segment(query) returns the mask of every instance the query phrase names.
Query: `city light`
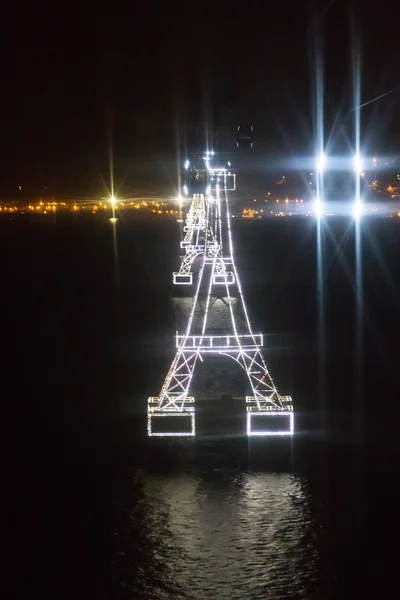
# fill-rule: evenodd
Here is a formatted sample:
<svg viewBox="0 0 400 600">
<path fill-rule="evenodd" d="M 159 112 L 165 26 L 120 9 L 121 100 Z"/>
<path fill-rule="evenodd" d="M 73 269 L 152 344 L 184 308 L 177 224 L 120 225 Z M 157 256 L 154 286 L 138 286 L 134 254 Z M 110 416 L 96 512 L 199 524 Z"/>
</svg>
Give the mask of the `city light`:
<svg viewBox="0 0 400 600">
<path fill-rule="evenodd" d="M 111 196 L 109 202 L 110 200 L 111 205 L 115 206 L 115 205 L 117 201 L 115 197 L 113 196 Z"/>
</svg>

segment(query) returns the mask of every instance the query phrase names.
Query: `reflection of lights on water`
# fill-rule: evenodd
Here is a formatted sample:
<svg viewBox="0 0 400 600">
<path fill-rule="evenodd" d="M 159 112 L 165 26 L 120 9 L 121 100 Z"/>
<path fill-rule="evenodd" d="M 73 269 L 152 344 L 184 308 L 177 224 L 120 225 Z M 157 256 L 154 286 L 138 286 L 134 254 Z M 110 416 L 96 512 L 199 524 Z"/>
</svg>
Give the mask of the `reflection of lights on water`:
<svg viewBox="0 0 400 600">
<path fill-rule="evenodd" d="M 219 597 L 259 597 L 260 587 L 264 586 L 275 597 L 291 597 L 314 571 L 318 556 L 313 544 L 307 543 L 311 532 L 310 510 L 302 479 L 287 473 L 249 474 L 221 469 L 221 474 L 210 471 L 206 474 L 146 477 L 144 505 L 150 527 L 149 542 L 157 547 L 156 561 L 161 566 L 166 560 L 171 567 L 168 584 L 196 597 L 213 597 L 212 590 L 218 589 Z M 290 563 L 290 577 L 288 577 L 288 559 Z M 270 560 L 272 551 L 275 560 Z"/>
</svg>

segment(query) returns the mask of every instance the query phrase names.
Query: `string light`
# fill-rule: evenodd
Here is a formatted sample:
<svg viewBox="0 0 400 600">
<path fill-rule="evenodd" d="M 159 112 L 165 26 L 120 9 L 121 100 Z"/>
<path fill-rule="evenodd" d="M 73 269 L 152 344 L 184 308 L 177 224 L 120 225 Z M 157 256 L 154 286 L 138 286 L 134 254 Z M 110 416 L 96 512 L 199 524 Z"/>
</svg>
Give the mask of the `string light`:
<svg viewBox="0 0 400 600">
<path fill-rule="evenodd" d="M 290 435 L 291 437 L 294 433 L 294 413 L 286 411 L 266 411 L 250 412 L 250 410 L 247 414 L 247 436 L 285 436 Z M 273 423 L 273 419 L 278 416 L 279 417 L 285 416 L 284 417 L 288 418 L 289 423 L 287 424 L 289 425 L 287 430 L 268 430 L 260 431 L 252 429 L 252 423 L 255 419 L 253 418 L 266 417 Z M 272 419 L 270 420 L 270 416 Z"/>
<path fill-rule="evenodd" d="M 262 354 L 263 336 L 252 331 L 240 281 L 234 259 L 228 195 L 229 185 L 236 187 L 235 176 L 222 167 L 209 168 L 211 187 L 206 195 L 194 194 L 184 227 L 185 236 L 180 245 L 185 251 L 179 271 L 173 273 L 173 284 L 193 285 L 192 265 L 197 258 L 201 258 L 201 262 L 192 306 L 185 332 L 176 336 L 176 353 L 158 397 L 149 397 L 148 412 L 148 436 L 195 436 L 195 417 L 194 398 L 188 395 L 198 358 L 203 361 L 202 355 L 216 354 L 227 356 L 236 361 L 245 371 L 253 394 L 246 398 L 248 435 L 293 435 L 293 408 L 290 397 L 280 396 L 270 375 Z M 206 335 L 209 310 L 212 305 L 213 287 L 225 285 L 226 298 L 230 316 L 232 331 L 226 335 Z M 163 432 L 153 432 L 151 420 L 161 416 L 180 416 L 191 421 L 191 432 L 167 432 L 167 426 Z M 281 414 L 290 418 L 288 431 L 278 431 L 254 432 L 251 426 L 253 416 L 267 417 L 272 419 Z M 245 320 L 247 333 L 240 333 L 233 308 L 233 298 L 230 292 L 231 285 L 236 285 Z M 195 334 L 192 329 L 200 291 L 204 285 L 207 289 L 205 307 L 202 311 L 202 322 L 201 333 Z M 226 257 L 224 254 L 224 241 L 228 245 Z"/>
</svg>

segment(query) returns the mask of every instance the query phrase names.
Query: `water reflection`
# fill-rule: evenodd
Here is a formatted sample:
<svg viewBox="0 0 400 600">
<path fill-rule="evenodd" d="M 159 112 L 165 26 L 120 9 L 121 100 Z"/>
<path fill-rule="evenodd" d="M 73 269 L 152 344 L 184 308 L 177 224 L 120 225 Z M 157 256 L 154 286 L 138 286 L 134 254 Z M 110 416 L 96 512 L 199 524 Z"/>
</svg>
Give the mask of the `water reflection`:
<svg viewBox="0 0 400 600">
<path fill-rule="evenodd" d="M 313 578 L 317 556 L 312 540 L 312 531 L 306 484 L 304 480 L 289 474 L 256 474 L 217 472 L 197 475 L 187 475 L 144 476 L 136 490 L 136 498 L 130 498 L 134 506 L 129 514 L 130 530 L 119 534 L 114 563 L 114 583 L 130 597 L 157 598 L 230 599 L 310 597 L 309 585 Z M 119 543 L 125 548 L 121 559 Z"/>
</svg>

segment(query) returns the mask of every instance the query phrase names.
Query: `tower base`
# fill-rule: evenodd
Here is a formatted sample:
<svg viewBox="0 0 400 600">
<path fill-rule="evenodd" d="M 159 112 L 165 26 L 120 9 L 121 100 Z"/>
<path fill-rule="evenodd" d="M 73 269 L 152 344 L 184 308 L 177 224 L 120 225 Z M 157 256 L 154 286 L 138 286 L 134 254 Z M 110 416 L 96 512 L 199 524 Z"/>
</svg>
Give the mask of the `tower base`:
<svg viewBox="0 0 400 600">
<path fill-rule="evenodd" d="M 294 414 L 291 396 L 280 397 L 283 407 L 284 408 L 280 409 L 271 404 L 260 408 L 254 397 L 247 396 L 246 399 L 247 423 L 247 436 L 292 436 L 294 432 Z"/>
<path fill-rule="evenodd" d="M 194 437 L 196 429 L 195 424 L 195 416 L 194 397 L 186 397 L 182 408 L 171 405 L 160 409 L 160 397 L 149 397 L 148 402 L 147 428 L 149 437 Z M 292 436 L 294 432 L 294 415 L 291 397 L 280 397 L 283 406 L 280 410 L 271 404 L 260 408 L 253 396 L 246 396 L 246 428 L 248 436 Z"/>
<path fill-rule="evenodd" d="M 193 280 L 193 276 L 192 272 L 191 272 L 187 274 L 181 274 L 177 272 L 173 272 L 173 282 L 174 284 L 187 285 L 192 285 Z"/>
<path fill-rule="evenodd" d="M 227 273 L 218 274 L 214 274 L 213 279 L 213 283 L 214 285 L 223 284 L 228 284 L 230 285 L 235 283 L 235 278 L 233 273 L 231 272 L 225 272 Z"/>
<path fill-rule="evenodd" d="M 193 397 L 187 397 L 184 402 L 190 406 L 184 406 L 181 411 L 174 407 L 170 407 L 163 409 L 159 408 L 159 397 L 150 397 L 148 400 L 148 408 L 147 427 L 149 437 L 182 437 L 195 436 L 195 411 L 194 407 L 189 405 L 195 401 Z"/>
</svg>

